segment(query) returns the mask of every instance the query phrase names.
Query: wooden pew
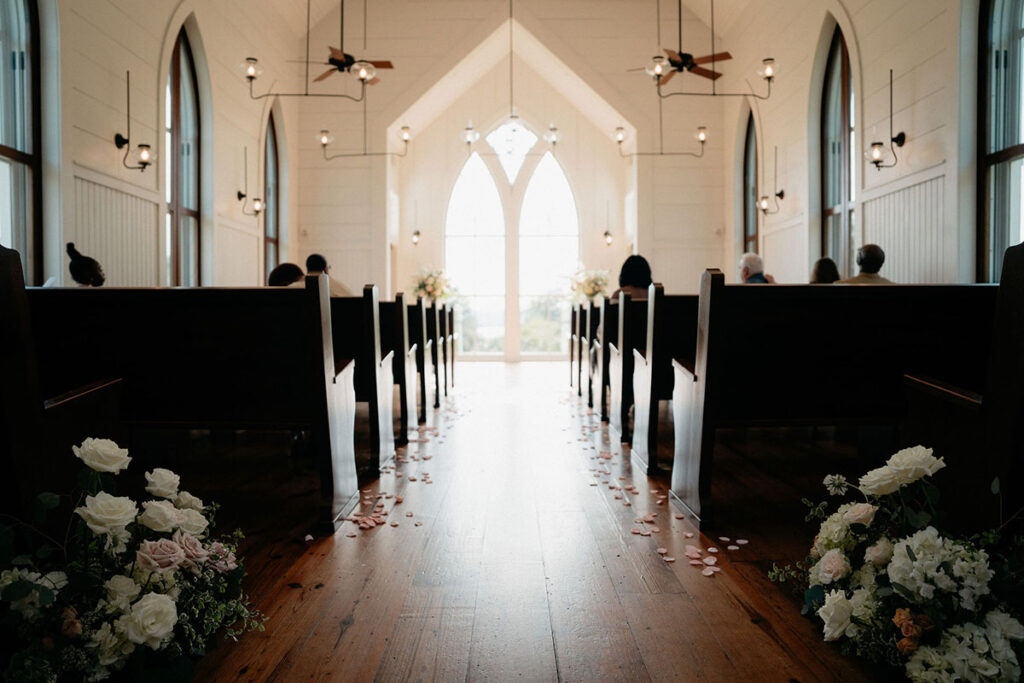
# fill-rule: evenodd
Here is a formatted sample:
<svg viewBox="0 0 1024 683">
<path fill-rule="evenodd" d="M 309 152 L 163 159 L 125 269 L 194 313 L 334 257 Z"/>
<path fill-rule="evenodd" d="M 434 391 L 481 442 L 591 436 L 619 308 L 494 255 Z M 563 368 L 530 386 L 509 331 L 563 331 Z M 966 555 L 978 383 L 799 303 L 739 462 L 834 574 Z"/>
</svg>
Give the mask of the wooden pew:
<svg viewBox="0 0 1024 683">
<path fill-rule="evenodd" d="M 570 380 L 570 388 L 575 387 L 575 369 L 576 365 L 575 360 L 576 355 L 575 351 L 577 335 L 577 310 L 574 305 L 571 309 L 571 314 L 569 338 L 569 358 Z"/>
<path fill-rule="evenodd" d="M 907 371 L 933 374 L 936 369 L 954 366 L 965 376 L 983 377 L 997 287 L 981 285 L 906 285 L 868 286 L 776 285 L 772 286 L 726 285 L 721 271 L 709 270 L 702 275 L 694 363 L 681 358 L 673 361 L 675 384 L 673 394 L 675 449 L 672 477 L 672 494 L 705 524 L 713 520 L 712 493 L 715 434 L 717 427 L 836 424 L 896 425 L 907 410 L 902 378 Z M 865 470 L 879 463 L 865 462 Z"/>
<path fill-rule="evenodd" d="M 631 443 L 631 434 L 629 412 L 633 404 L 633 382 L 634 348 L 643 348 L 646 344 L 646 323 L 647 301 L 634 301 L 629 293 L 619 291 L 618 318 L 616 326 L 617 337 L 608 340 L 609 352 L 608 376 L 609 380 L 609 422 L 611 429 L 618 434 L 622 443 Z"/>
<path fill-rule="evenodd" d="M 392 371 L 395 385 L 399 388 L 399 423 L 395 436 L 395 446 L 403 446 L 408 444 L 410 438 L 416 438 L 417 405 L 417 344 L 410 338 L 408 310 L 402 293 L 397 293 L 393 302 L 380 302 L 380 324 L 382 353 L 393 353 Z"/>
<path fill-rule="evenodd" d="M 584 354 L 585 318 L 583 304 L 579 304 L 575 307 L 576 313 L 575 343 L 573 349 L 577 366 L 576 373 L 576 385 L 577 395 L 583 397 L 583 374 Z"/>
<path fill-rule="evenodd" d="M 455 383 L 455 364 L 457 340 L 455 329 L 455 321 L 453 305 L 447 305 L 448 316 L 449 350 L 451 381 L 451 385 L 454 389 Z"/>
<path fill-rule="evenodd" d="M 610 349 L 618 334 L 618 303 L 605 297 L 601 297 L 599 304 L 599 322 L 592 347 L 596 356 L 593 382 L 598 395 L 595 401 L 595 407 L 600 406 L 601 421 L 610 422 L 610 374 L 609 366 L 611 355 Z"/>
<path fill-rule="evenodd" d="M 674 380 L 672 360 L 688 361 L 691 366 L 695 357 L 698 299 L 696 295 L 666 296 L 661 284 L 651 284 L 649 290 L 647 304 L 645 344 L 641 348 L 633 347 L 633 384 L 634 412 L 632 446 L 632 456 L 649 476 L 659 471 L 658 437 L 659 401 L 672 399 Z"/>
<path fill-rule="evenodd" d="M 452 310 L 450 304 L 441 304 L 438 310 L 438 335 L 441 351 L 444 394 L 447 398 L 449 388 L 454 386 L 454 339 Z"/>
<path fill-rule="evenodd" d="M 595 362 L 596 355 L 594 351 L 600 322 L 600 308 L 591 301 L 586 304 L 586 319 L 587 333 L 586 338 L 587 342 L 584 351 L 584 361 L 586 365 L 586 371 L 588 407 L 594 408 L 597 395 L 597 390 L 594 385 L 595 371 Z"/>
<path fill-rule="evenodd" d="M 321 484 L 317 530 L 331 534 L 358 499 L 354 446 L 355 395 L 354 382 L 355 366 L 351 358 L 336 358 L 327 275 L 307 277 L 305 288 L 184 288 L 180 289 L 38 288 L 28 289 L 35 353 L 45 394 L 54 394 L 95 374 L 124 377 L 124 419 L 134 425 L 192 428 L 311 429 L 312 445 Z"/>
<path fill-rule="evenodd" d="M 434 408 L 439 408 L 443 389 L 443 382 L 442 378 L 443 370 L 441 366 L 443 362 L 443 352 L 441 348 L 442 342 L 440 334 L 439 304 L 433 300 L 427 310 L 427 337 L 431 344 L 431 367 L 433 378 L 427 380 L 433 382 L 434 400 Z"/>
<path fill-rule="evenodd" d="M 339 364 L 350 358 L 355 360 L 354 382 L 357 402 L 367 402 L 370 414 L 371 467 L 377 469 L 395 454 L 393 414 L 393 353 L 382 353 L 380 314 L 380 307 L 376 285 L 365 285 L 362 297 L 331 297 L 331 318 L 334 331 L 333 340 L 335 358 Z"/>
<path fill-rule="evenodd" d="M 433 357 L 434 351 L 433 340 L 429 339 L 427 333 L 427 308 L 422 297 L 417 297 L 416 304 L 408 306 L 408 327 L 411 341 L 416 347 L 415 359 L 418 376 L 419 393 L 419 401 L 417 415 L 418 424 L 425 424 L 427 411 L 430 406 L 436 407 L 436 396 L 434 392 L 434 380 Z"/>
</svg>

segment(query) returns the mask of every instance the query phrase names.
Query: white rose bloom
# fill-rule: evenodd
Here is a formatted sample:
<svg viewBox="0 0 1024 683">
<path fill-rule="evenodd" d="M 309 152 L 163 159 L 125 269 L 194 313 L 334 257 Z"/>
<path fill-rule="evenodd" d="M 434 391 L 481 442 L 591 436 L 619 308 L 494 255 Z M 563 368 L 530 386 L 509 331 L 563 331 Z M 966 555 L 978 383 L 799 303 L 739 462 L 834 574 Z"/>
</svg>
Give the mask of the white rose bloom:
<svg viewBox="0 0 1024 683">
<path fill-rule="evenodd" d="M 132 601 L 139 595 L 141 588 L 131 577 L 123 575 L 116 575 L 105 582 L 104 586 L 107 592 L 107 600 L 109 605 L 112 610 L 121 611 L 127 611 Z"/>
<path fill-rule="evenodd" d="M 98 649 L 100 665 L 106 667 L 114 666 L 124 661 L 134 650 L 134 644 L 127 639 L 123 632 L 113 629 L 110 623 L 105 622 L 93 634 L 90 642 L 85 646 Z"/>
<path fill-rule="evenodd" d="M 864 561 L 869 564 L 880 567 L 888 564 L 893 554 L 893 543 L 886 537 L 881 537 L 876 543 L 868 547 L 865 551 Z"/>
<path fill-rule="evenodd" d="M 72 446 L 73 453 L 78 458 L 88 467 L 99 472 L 117 473 L 127 468 L 132 458 L 128 456 L 128 450 L 120 448 L 114 441 L 107 439 L 86 438 L 80 446 Z"/>
<path fill-rule="evenodd" d="M 845 504 L 823 521 L 815 538 L 813 550 L 820 557 L 833 548 L 839 548 L 845 550 L 852 549 L 857 542 L 849 530 L 849 525 L 845 519 L 845 514 L 853 505 Z"/>
<path fill-rule="evenodd" d="M 67 586 L 68 582 L 67 575 L 61 571 L 52 571 L 42 576 L 38 582 L 39 583 L 51 589 L 55 594 Z"/>
<path fill-rule="evenodd" d="M 174 500 L 174 503 L 176 507 L 182 510 L 190 509 L 201 512 L 204 507 L 203 501 L 199 498 L 186 491 L 181 491 Z"/>
<path fill-rule="evenodd" d="M 171 471 L 163 468 L 155 468 L 154 470 L 145 474 L 147 482 L 146 491 L 155 496 L 160 498 L 173 499 L 178 495 L 178 488 L 180 481 L 180 476 Z"/>
<path fill-rule="evenodd" d="M 197 537 L 201 536 L 205 531 L 208 526 L 209 522 L 200 512 L 190 509 L 181 511 L 183 519 L 179 526 L 182 531 Z"/>
<path fill-rule="evenodd" d="M 131 642 L 141 645 L 147 645 L 155 650 L 159 649 L 172 634 L 178 619 L 176 605 L 170 597 L 156 593 L 148 593 L 132 605 L 129 613 L 121 617 L 116 624 Z"/>
<path fill-rule="evenodd" d="M 170 501 L 148 501 L 143 503 L 144 512 L 138 517 L 138 522 L 157 532 L 171 532 L 180 526 L 183 520 L 182 512 L 176 509 Z"/>
<path fill-rule="evenodd" d="M 840 549 L 836 548 L 825 553 L 822 557 L 810 570 L 809 577 L 811 585 L 828 585 L 849 575 L 851 571 L 850 562 Z"/>
<path fill-rule="evenodd" d="M 887 462 L 887 466 L 896 473 L 903 485 L 911 483 L 925 476 L 932 476 L 939 470 L 945 467 L 943 459 L 932 456 L 932 449 L 916 446 L 911 448 L 904 449 L 891 456 Z"/>
<path fill-rule="evenodd" d="M 878 507 L 865 503 L 859 503 L 853 505 L 844 512 L 844 520 L 849 524 L 862 524 L 869 527 L 872 522 Z"/>
<path fill-rule="evenodd" d="M 873 588 L 860 588 L 855 590 L 849 600 L 852 616 L 863 622 L 870 622 L 874 616 L 877 605 Z M 851 638 L 855 638 L 861 633 L 861 627 L 854 623 L 851 618 L 851 623 L 844 634 Z"/>
<path fill-rule="evenodd" d="M 853 612 L 853 607 L 842 590 L 834 590 L 827 593 L 822 607 L 818 609 L 817 613 L 824 623 L 824 640 L 829 641 L 836 640 L 844 635 L 851 624 L 850 618 Z"/>
<path fill-rule="evenodd" d="M 115 544 L 115 552 L 123 551 L 124 542 L 128 535 L 126 527 L 135 520 L 138 510 L 136 503 L 127 497 L 116 497 L 101 491 L 95 496 L 87 496 L 84 507 L 76 508 L 75 512 L 85 521 L 90 529 L 98 535 L 107 535 L 107 548 Z"/>
<path fill-rule="evenodd" d="M 898 490 L 903 483 L 902 479 L 896 471 L 886 465 L 868 472 L 859 479 L 859 489 L 866 495 L 885 495 L 890 494 Z"/>
</svg>

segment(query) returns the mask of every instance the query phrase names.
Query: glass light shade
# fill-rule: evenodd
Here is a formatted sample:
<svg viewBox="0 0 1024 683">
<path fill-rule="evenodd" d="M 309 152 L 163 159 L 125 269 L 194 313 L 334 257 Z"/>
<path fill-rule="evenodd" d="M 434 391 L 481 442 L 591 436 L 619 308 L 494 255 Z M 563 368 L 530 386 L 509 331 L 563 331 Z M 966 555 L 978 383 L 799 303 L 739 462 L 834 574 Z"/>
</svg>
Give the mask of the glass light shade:
<svg viewBox="0 0 1024 683">
<path fill-rule="evenodd" d="M 419 243 L 421 234 L 419 230 L 415 230 L 412 234 L 412 241 L 414 245 Z"/>
<path fill-rule="evenodd" d="M 352 65 L 351 70 L 361 81 L 368 81 L 372 79 L 376 76 L 376 68 L 371 63 L 364 61 L 357 61 Z"/>
<path fill-rule="evenodd" d="M 606 245 L 611 245 L 613 240 L 613 236 L 607 229 L 604 233 L 604 239 L 606 243 Z"/>
<path fill-rule="evenodd" d="M 697 128 L 697 132 L 695 136 L 698 141 L 703 144 L 707 141 L 707 128 L 703 126 Z"/>
<path fill-rule="evenodd" d="M 543 135 L 543 139 L 547 142 L 551 144 L 555 144 L 560 141 L 561 135 L 559 131 L 555 125 L 551 124 L 548 131 Z"/>
<path fill-rule="evenodd" d="M 146 144 L 139 144 L 136 153 L 138 161 L 138 164 L 145 167 L 151 164 L 155 161 L 156 155 L 151 149 L 150 145 Z"/>
<path fill-rule="evenodd" d="M 865 154 L 866 160 L 876 165 L 887 164 L 891 159 L 891 153 L 888 147 L 887 148 L 883 142 L 877 141 L 871 143 L 871 147 Z"/>
<path fill-rule="evenodd" d="M 253 57 L 249 57 L 237 67 L 248 80 L 252 80 L 261 76 L 264 72 L 264 67 L 258 63 L 257 59 Z"/>
<path fill-rule="evenodd" d="M 759 72 L 760 76 L 766 80 L 770 81 L 778 74 L 778 67 L 774 59 L 775 58 L 766 58 L 762 60 L 763 67 Z"/>
<path fill-rule="evenodd" d="M 471 121 L 464 130 L 461 135 L 463 141 L 468 144 L 474 144 L 480 137 L 480 133 L 474 130 Z"/>
<path fill-rule="evenodd" d="M 614 138 L 617 143 L 622 143 L 625 138 L 625 132 L 623 127 L 617 127 L 614 132 Z"/>
<path fill-rule="evenodd" d="M 318 136 L 318 141 L 321 146 L 326 146 L 332 142 L 335 138 L 328 132 L 330 131 L 326 130 L 321 130 Z"/>
<path fill-rule="evenodd" d="M 767 211 L 769 206 L 769 200 L 768 196 L 761 196 L 758 203 L 759 207 L 762 211 Z"/>
<path fill-rule="evenodd" d="M 666 57 L 658 55 L 658 56 L 653 57 L 645 69 L 647 74 L 655 78 L 659 78 L 672 69 L 671 65 L 669 61 Z"/>
<path fill-rule="evenodd" d="M 403 126 L 401 129 L 401 137 L 404 142 L 408 142 L 411 138 L 411 134 L 409 126 Z"/>
<path fill-rule="evenodd" d="M 253 209 L 256 214 L 259 214 L 264 208 L 264 204 L 261 198 L 254 198 L 253 203 Z"/>
</svg>

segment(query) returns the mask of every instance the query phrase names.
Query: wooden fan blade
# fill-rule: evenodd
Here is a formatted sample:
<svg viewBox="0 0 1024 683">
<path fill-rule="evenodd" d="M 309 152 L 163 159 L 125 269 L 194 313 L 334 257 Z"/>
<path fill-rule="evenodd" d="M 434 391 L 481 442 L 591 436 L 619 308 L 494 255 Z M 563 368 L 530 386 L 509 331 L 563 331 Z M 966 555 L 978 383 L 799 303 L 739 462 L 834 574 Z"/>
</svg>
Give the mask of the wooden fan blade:
<svg viewBox="0 0 1024 683">
<path fill-rule="evenodd" d="M 672 60 L 678 61 L 682 61 L 682 56 L 679 52 L 666 48 L 662 48 L 668 57 Z"/>
<path fill-rule="evenodd" d="M 718 72 L 712 70 L 697 66 L 688 70 L 692 73 L 712 80 L 716 80 L 722 76 L 722 74 Z"/>
<path fill-rule="evenodd" d="M 380 82 L 379 78 L 374 77 L 374 78 L 367 81 L 367 85 L 371 86 L 376 84 Z"/>
<path fill-rule="evenodd" d="M 646 71 L 646 67 L 641 67 L 637 68 L 627 69 L 626 72 L 631 72 Z"/>
<path fill-rule="evenodd" d="M 391 61 L 387 60 L 366 60 L 376 68 L 381 69 L 393 69 L 394 67 Z"/>
<path fill-rule="evenodd" d="M 331 75 L 337 72 L 337 69 L 331 68 L 316 78 L 315 78 L 313 82 L 318 82 L 322 81 Z"/>
<path fill-rule="evenodd" d="M 345 61 L 345 55 L 341 49 L 332 47 L 329 46 L 329 49 L 331 57 L 340 61 Z"/>
<path fill-rule="evenodd" d="M 694 59 L 694 63 L 698 65 L 714 62 L 728 60 L 732 58 L 730 52 L 721 52 L 713 55 L 709 55 L 697 58 Z"/>
<path fill-rule="evenodd" d="M 307 64 L 307 60 L 301 59 L 297 60 L 286 60 L 285 59 L 286 63 L 299 64 Z M 322 65 L 331 66 L 330 62 L 308 62 L 311 65 Z"/>
<path fill-rule="evenodd" d="M 673 70 L 664 75 L 659 81 L 659 86 L 663 86 L 669 82 L 673 78 L 677 71 Z"/>
</svg>

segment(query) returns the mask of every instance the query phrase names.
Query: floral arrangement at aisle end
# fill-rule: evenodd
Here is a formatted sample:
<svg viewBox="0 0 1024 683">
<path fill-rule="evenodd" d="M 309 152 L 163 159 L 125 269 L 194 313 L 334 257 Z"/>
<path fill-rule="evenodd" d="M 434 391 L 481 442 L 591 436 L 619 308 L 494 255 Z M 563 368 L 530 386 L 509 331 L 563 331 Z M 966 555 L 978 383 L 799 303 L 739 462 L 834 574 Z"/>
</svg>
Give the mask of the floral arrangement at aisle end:
<svg viewBox="0 0 1024 683">
<path fill-rule="evenodd" d="M 880 664 L 902 669 L 910 681 L 1019 681 L 1021 674 L 1021 656 L 1024 651 L 1024 628 L 1015 614 L 1022 582 L 1020 562 L 1001 553 L 1000 534 L 1007 525 L 970 539 L 958 539 L 941 532 L 943 515 L 939 507 L 939 491 L 929 478 L 946 465 L 942 459 L 932 456 L 932 450 L 918 446 L 895 453 L 884 466 L 866 473 L 854 487 L 841 475 L 829 475 L 823 482 L 831 496 L 844 496 L 850 489 L 863 495 L 861 502 L 845 502 L 829 515 L 827 501 L 816 505 L 805 499 L 811 511 L 807 518 L 823 520 L 807 559 L 795 566 L 773 567 L 769 577 L 775 581 L 795 581 L 804 591 L 804 614 L 813 612 L 822 622 L 825 641 L 840 641 L 844 651 Z M 1024 543 L 1020 537 L 1010 540 L 1010 553 L 1020 554 Z M 999 479 L 992 483 L 993 494 L 999 495 Z"/>
<path fill-rule="evenodd" d="M 4 630 L 5 681 L 100 681 L 114 676 L 130 680 L 191 680 L 193 661 L 202 656 L 220 631 L 233 638 L 243 632 L 263 628 L 263 619 L 240 590 L 245 571 L 235 552 L 240 533 L 214 540 L 211 533 L 216 505 L 206 505 L 199 498 L 179 489 L 179 475 L 159 467 L 146 474 L 146 491 L 154 497 L 140 504 L 128 497 L 116 495 L 115 475 L 127 468 L 132 458 L 112 440 L 89 438 L 72 451 L 86 466 L 78 476 L 78 489 L 71 500 L 77 502 L 62 540 L 45 531 L 47 513 L 60 505 L 62 497 L 46 492 L 33 499 L 33 524 L 21 522 L 0 528 L 0 629 Z M 15 555 L 16 548 L 31 547 L 31 552 Z"/>
<path fill-rule="evenodd" d="M 430 267 L 425 267 L 414 281 L 414 295 L 435 301 L 445 301 L 455 295 L 455 291 L 443 270 Z"/>
<path fill-rule="evenodd" d="M 595 296 L 606 296 L 609 274 L 607 270 L 584 270 L 580 268 L 571 279 L 571 289 L 575 303 L 581 303 L 592 300 Z"/>
</svg>

